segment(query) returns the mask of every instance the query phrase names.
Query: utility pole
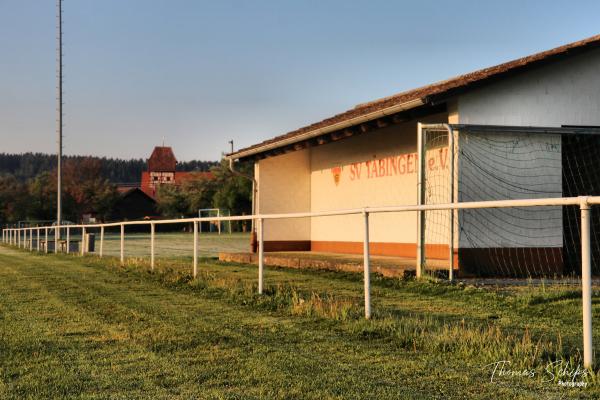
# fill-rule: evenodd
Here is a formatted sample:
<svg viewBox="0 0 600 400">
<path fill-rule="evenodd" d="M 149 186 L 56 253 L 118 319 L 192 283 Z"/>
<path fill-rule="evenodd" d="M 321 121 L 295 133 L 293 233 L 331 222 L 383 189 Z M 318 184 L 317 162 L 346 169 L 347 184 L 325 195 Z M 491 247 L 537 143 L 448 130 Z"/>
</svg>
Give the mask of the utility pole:
<svg viewBox="0 0 600 400">
<path fill-rule="evenodd" d="M 62 221 L 62 171 L 63 131 L 62 133 L 63 125 L 63 98 L 62 100 L 63 92 L 63 75 L 62 70 L 63 64 L 62 59 L 63 55 L 62 50 L 62 0 L 57 0 L 57 103 L 57 118 L 56 125 L 58 146 L 57 163 L 57 225 L 61 225 Z M 58 227 L 55 235 L 60 236 L 60 230 Z"/>
</svg>

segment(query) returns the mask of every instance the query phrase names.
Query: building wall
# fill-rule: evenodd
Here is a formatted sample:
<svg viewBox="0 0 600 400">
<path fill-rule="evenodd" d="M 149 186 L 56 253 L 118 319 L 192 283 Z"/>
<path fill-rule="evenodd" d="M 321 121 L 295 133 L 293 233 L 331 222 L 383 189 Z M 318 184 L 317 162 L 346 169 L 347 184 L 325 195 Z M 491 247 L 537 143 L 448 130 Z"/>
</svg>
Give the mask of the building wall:
<svg viewBox="0 0 600 400">
<path fill-rule="evenodd" d="M 539 68 L 468 93 L 458 98 L 459 123 L 470 124 L 516 125 L 535 126 L 590 125 L 600 125 L 600 50 L 594 50 L 589 52 Z"/>
<path fill-rule="evenodd" d="M 468 124 L 509 125 L 525 126 L 600 125 L 600 50 L 594 50 L 496 83 L 460 96 L 457 102 L 458 122 Z M 553 197 L 562 197 L 562 183 L 561 138 L 557 135 L 527 135 L 499 132 L 497 134 L 475 135 L 461 135 L 459 145 L 461 149 L 459 186 L 459 201 Z M 490 265 L 490 270 L 510 272 L 520 268 L 530 274 L 532 269 L 547 266 L 541 273 L 562 272 L 563 210 L 559 207 L 470 211 L 459 211 L 460 231 L 459 242 L 462 266 L 470 270 L 476 265 Z"/>
<path fill-rule="evenodd" d="M 536 69 L 465 94 L 459 97 L 457 103 L 459 123 L 474 124 L 530 126 L 590 125 L 600 126 L 600 49 L 589 52 Z M 459 201 L 548 197 L 562 197 L 561 138 L 556 135 L 528 135 L 499 132 L 497 134 L 461 135 L 459 145 L 461 149 L 459 187 Z M 468 211 L 461 212 L 461 226 L 460 247 L 510 247 L 562 247 L 562 210 L 558 206 L 543 209 Z M 468 215 L 479 215 L 490 229 L 484 230 L 483 223 Z"/>
<path fill-rule="evenodd" d="M 259 186 L 257 204 L 258 212 L 263 214 L 282 213 L 307 212 L 311 210 L 310 197 L 311 193 L 310 178 L 310 149 L 306 149 L 260 160 L 256 167 L 255 172 Z M 265 249 L 270 250 L 279 250 L 310 249 L 310 232 L 311 222 L 309 218 L 303 219 L 275 220 L 265 221 L 265 229 L 264 240 L 271 242 Z"/>
<path fill-rule="evenodd" d="M 352 208 L 413 204 L 417 203 L 417 170 L 416 139 L 417 129 L 416 122 L 395 125 L 362 135 L 352 137 L 344 140 L 313 148 L 311 154 L 311 211 L 319 211 Z M 373 214 L 370 218 L 370 239 L 373 243 L 372 253 L 379 254 L 414 256 L 416 249 L 416 213 L 392 213 L 388 214 Z M 361 252 L 364 232 L 363 217 L 359 215 L 314 218 L 311 225 L 312 250 L 319 251 Z M 432 160 L 432 166 L 441 167 L 447 154 L 440 155 L 437 150 L 427 157 Z M 447 116 L 444 114 L 422 119 L 422 122 L 447 122 Z M 430 244 L 436 243 L 433 239 Z"/>
</svg>

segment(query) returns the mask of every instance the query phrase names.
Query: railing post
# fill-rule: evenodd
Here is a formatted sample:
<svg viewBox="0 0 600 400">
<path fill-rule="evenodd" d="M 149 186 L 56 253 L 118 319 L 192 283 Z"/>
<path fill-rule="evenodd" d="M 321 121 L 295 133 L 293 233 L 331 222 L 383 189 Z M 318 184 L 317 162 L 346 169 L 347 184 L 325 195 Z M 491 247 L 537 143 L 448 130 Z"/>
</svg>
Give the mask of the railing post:
<svg viewBox="0 0 600 400">
<path fill-rule="evenodd" d="M 264 269 L 264 222 L 263 218 L 258 218 L 258 242 L 259 247 L 258 258 L 258 293 L 263 294 Z"/>
<path fill-rule="evenodd" d="M 582 292 L 583 330 L 584 368 L 592 368 L 593 360 L 592 327 L 592 303 L 591 262 L 590 237 L 590 206 L 584 198 L 580 204 L 581 220 L 581 256 L 582 268 L 581 272 L 582 276 Z"/>
<path fill-rule="evenodd" d="M 417 202 L 418 205 L 423 205 L 425 201 L 424 170 L 425 147 L 424 140 L 424 131 L 421 123 L 418 123 L 417 130 L 417 191 L 418 195 Z M 425 212 L 422 210 L 417 210 L 417 236 L 416 240 L 417 244 L 416 265 L 416 274 L 417 278 L 422 277 L 424 268 L 425 252 L 424 228 L 425 222 Z"/>
<path fill-rule="evenodd" d="M 155 265 L 155 225 L 152 221 L 151 225 L 150 240 L 150 253 L 151 251 L 150 258 L 150 263 L 151 269 L 153 272 Z"/>
<path fill-rule="evenodd" d="M 45 250 L 44 248 L 46 255 L 48 252 L 48 227 L 45 227 Z"/>
<path fill-rule="evenodd" d="M 70 229 L 68 225 L 66 228 L 66 254 L 69 254 L 70 252 Z"/>
<path fill-rule="evenodd" d="M 82 257 L 85 254 L 86 250 L 86 228 L 84 227 L 82 227 L 81 245 L 80 253 Z"/>
<path fill-rule="evenodd" d="M 55 239 L 54 237 L 55 246 L 54 253 L 57 254 L 58 252 L 58 243 L 60 235 L 60 225 L 57 225 L 55 231 Z M 59 224 L 61 223 L 59 222 L 58 222 Z"/>
<path fill-rule="evenodd" d="M 193 241 L 194 239 L 193 248 L 193 277 L 196 278 L 197 276 L 198 253 L 198 224 L 195 220 L 193 223 Z"/>
<path fill-rule="evenodd" d="M 39 225 L 36 230 L 37 235 L 36 236 L 36 251 L 39 252 L 40 250 L 40 230 Z"/>
<path fill-rule="evenodd" d="M 370 288 L 370 258 L 369 235 L 369 214 L 366 210 L 363 211 L 364 221 L 364 241 L 363 245 L 364 273 L 364 296 L 365 318 L 370 320 L 371 316 L 371 311 Z"/>
<path fill-rule="evenodd" d="M 29 250 L 31 253 L 33 250 L 33 228 L 30 228 L 29 231 Z"/>
<path fill-rule="evenodd" d="M 125 233 L 124 228 L 124 224 L 120 224 L 120 260 L 121 266 L 124 266 L 124 239 Z"/>
<path fill-rule="evenodd" d="M 99 257 L 102 258 L 103 256 L 104 238 L 105 229 L 104 226 L 101 226 L 100 229 L 100 234 L 99 253 Z"/>
</svg>

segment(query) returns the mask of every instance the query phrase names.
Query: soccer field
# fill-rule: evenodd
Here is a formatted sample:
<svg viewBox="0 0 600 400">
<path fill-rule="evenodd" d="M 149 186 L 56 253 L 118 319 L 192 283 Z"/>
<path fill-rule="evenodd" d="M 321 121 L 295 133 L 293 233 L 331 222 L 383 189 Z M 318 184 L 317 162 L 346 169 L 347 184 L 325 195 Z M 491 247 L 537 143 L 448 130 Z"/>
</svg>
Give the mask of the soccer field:
<svg viewBox="0 0 600 400">
<path fill-rule="evenodd" d="M 248 252 L 250 249 L 250 236 L 246 233 L 238 233 L 217 235 L 217 233 L 200 233 L 198 243 L 199 255 L 205 257 L 216 257 L 220 251 L 231 252 Z M 155 245 L 155 253 L 157 258 L 183 257 L 192 257 L 193 253 L 193 234 L 180 232 L 176 233 L 164 233 L 160 232 L 156 234 Z M 150 233 L 126 233 L 125 238 L 125 253 L 127 257 L 150 257 Z M 108 232 L 105 236 L 104 254 L 111 256 L 118 256 L 120 252 L 120 237 L 118 233 L 112 232 Z M 99 246 L 99 235 L 96 233 L 96 252 L 98 252 Z M 80 237 L 74 236 L 76 240 Z"/>
<path fill-rule="evenodd" d="M 580 293 L 576 289 L 548 287 L 486 289 L 441 283 L 373 278 L 373 321 L 362 319 L 362 281 L 360 275 L 267 268 L 265 276 L 266 294 L 257 296 L 255 266 L 221 264 L 209 259 L 200 264 L 199 279 L 191 280 L 187 260 L 162 261 L 154 274 L 131 260 L 126 267 L 119 267 L 115 259 L 58 255 L 35 255 L 0 245 L 0 398 L 81 398 L 332 399 L 531 398 L 599 398 L 598 377 L 576 378 L 589 386 L 580 390 L 560 386 L 547 370 L 549 362 L 577 357 L 581 341 Z M 510 369 L 535 371 L 535 376 L 491 376 L 494 362 L 511 361 Z M 598 294 L 594 294 L 594 325 L 600 326 Z"/>
</svg>

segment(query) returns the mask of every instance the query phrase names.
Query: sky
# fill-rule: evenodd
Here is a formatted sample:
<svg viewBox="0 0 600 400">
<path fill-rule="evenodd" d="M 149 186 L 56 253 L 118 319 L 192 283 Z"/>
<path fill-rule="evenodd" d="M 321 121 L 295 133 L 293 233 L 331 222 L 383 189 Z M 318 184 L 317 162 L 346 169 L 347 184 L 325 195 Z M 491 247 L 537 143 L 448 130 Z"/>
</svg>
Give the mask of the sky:
<svg viewBox="0 0 600 400">
<path fill-rule="evenodd" d="M 318 121 L 365 102 L 551 48 L 600 33 L 600 1 L 481 1 L 306 0 L 302 1 L 267 0 L 64 0 L 64 154 L 92 155 L 125 158 L 147 158 L 155 144 L 172 146 L 178 160 L 217 160 L 229 147 L 230 138 L 238 149 Z M 0 0 L 0 152 L 56 152 L 56 88 L 56 0 Z"/>
</svg>

